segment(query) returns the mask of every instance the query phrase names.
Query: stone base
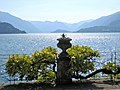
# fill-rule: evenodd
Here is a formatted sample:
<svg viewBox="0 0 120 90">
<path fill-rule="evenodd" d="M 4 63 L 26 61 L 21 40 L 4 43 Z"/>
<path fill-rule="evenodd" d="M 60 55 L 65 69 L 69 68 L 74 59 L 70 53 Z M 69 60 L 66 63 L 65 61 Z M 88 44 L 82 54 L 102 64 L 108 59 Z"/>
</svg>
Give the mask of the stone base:
<svg viewBox="0 0 120 90">
<path fill-rule="evenodd" d="M 59 85 L 71 84 L 72 83 L 72 79 L 66 79 L 68 80 L 64 79 L 57 79 L 56 84 Z"/>
</svg>

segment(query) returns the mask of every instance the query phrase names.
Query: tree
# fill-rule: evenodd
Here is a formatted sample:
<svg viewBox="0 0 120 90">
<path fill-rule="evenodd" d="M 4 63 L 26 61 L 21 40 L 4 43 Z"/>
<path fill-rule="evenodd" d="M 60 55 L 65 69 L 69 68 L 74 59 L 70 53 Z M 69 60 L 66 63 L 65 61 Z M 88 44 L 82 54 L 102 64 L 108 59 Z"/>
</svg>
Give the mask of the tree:
<svg viewBox="0 0 120 90">
<path fill-rule="evenodd" d="M 109 70 L 112 72 L 112 73 L 107 76 L 110 76 L 111 79 L 115 78 L 115 75 L 117 79 L 120 75 L 116 75 L 116 73 L 120 67 L 119 65 L 118 65 L 114 62 L 108 62 L 107 64 L 103 66 L 104 69 Z M 117 72 L 117 74 L 118 74 L 118 73 Z"/>
<path fill-rule="evenodd" d="M 36 72 L 38 73 L 37 81 L 41 81 L 47 83 L 51 83 L 51 81 L 54 81 L 56 76 L 54 70 L 54 65 L 56 62 L 56 58 L 57 54 L 58 54 L 56 49 L 52 47 L 49 46 L 49 47 L 44 48 L 42 51 L 38 52 L 34 52 L 32 55 L 33 63 L 33 67 L 36 68 Z"/>
<path fill-rule="evenodd" d="M 71 66 L 70 71 L 72 75 L 76 74 L 77 76 L 80 72 L 80 74 L 85 74 L 90 71 L 93 71 L 94 69 L 94 62 L 91 60 L 95 57 L 99 57 L 99 55 L 98 51 L 94 50 L 91 48 L 87 46 L 80 46 L 76 45 L 78 46 L 73 46 L 67 50 L 68 53 L 71 57 L 71 63 L 70 61 Z"/>
<path fill-rule="evenodd" d="M 56 58 L 58 54 L 57 50 L 54 48 L 50 46 L 43 49 L 44 50 L 34 52 L 31 56 L 23 55 L 11 55 L 8 60 L 5 64 L 7 72 L 11 77 L 15 76 L 17 74 L 21 80 L 24 78 L 27 80 L 36 80 L 38 82 L 47 83 L 51 83 L 55 82 L 56 77 L 55 66 L 56 62 Z M 86 74 L 87 72 L 95 70 L 94 69 L 94 62 L 91 60 L 95 57 L 98 57 L 99 55 L 98 51 L 94 50 L 91 48 L 87 46 L 73 46 L 67 50 L 68 53 L 71 58 L 70 64 L 70 68 L 69 71 L 71 76 L 74 75 L 82 74 Z M 59 72 L 58 70 L 57 72 Z"/>
<path fill-rule="evenodd" d="M 49 46 L 50 47 L 47 47 L 40 51 L 36 52 L 33 53 L 32 56 L 23 55 L 19 56 L 21 55 L 11 55 L 5 64 L 7 72 L 9 75 L 9 76 L 13 77 L 17 74 L 21 80 L 24 78 L 27 80 L 36 80 L 40 78 L 38 77 L 43 77 L 45 82 L 46 82 L 46 79 L 48 83 L 50 79 L 51 82 L 50 78 L 53 79 L 53 75 L 55 78 L 55 74 L 52 74 L 56 72 L 53 72 L 53 66 L 54 68 L 53 64 L 55 64 L 55 62 L 57 54 L 58 54 L 56 49 Z"/>
<path fill-rule="evenodd" d="M 22 80 L 25 75 L 27 76 L 29 74 L 32 62 L 30 57 L 26 55 L 23 55 L 21 56 L 17 54 L 18 55 L 11 55 L 8 60 L 5 64 L 7 72 L 11 77 L 13 77 L 17 74 L 19 74 L 19 78 Z"/>
</svg>

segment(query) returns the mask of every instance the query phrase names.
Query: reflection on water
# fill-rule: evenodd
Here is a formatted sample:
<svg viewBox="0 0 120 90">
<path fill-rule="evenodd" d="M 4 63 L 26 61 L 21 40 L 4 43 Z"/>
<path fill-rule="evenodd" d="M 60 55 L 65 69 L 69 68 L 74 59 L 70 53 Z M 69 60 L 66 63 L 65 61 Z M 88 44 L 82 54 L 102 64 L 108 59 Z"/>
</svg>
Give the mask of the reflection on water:
<svg viewBox="0 0 120 90">
<path fill-rule="evenodd" d="M 40 50 L 47 46 L 51 46 L 56 48 L 58 49 L 59 53 L 60 51 L 61 50 L 57 48 L 57 45 L 58 41 L 56 40 L 61 37 L 62 34 L 58 33 L 60 34 L 53 33 L 47 34 L 43 34 L 43 33 L 41 34 L 0 34 L 0 65 L 1 65 L 6 61 L 9 56 L 9 54 L 31 54 L 35 51 L 39 51 Z M 72 39 L 71 43 L 73 44 L 71 45 L 86 45 L 92 47 L 94 49 L 99 50 L 99 52 L 103 52 L 101 54 L 103 57 L 102 58 L 100 61 L 98 58 L 98 61 L 105 62 L 104 65 L 107 61 L 104 60 L 109 60 L 111 59 L 111 54 L 110 52 L 117 51 L 115 52 L 120 52 L 120 33 L 68 33 L 67 32 L 66 37 L 70 37 Z M 0 74 L 0 81 L 5 81 L 5 80 Z M 2 67 L 0 71 L 1 71 L 0 73 L 4 73 L 4 67 Z M 97 66 L 101 67 L 100 63 L 96 63 L 96 68 Z M 109 53 L 105 53 L 105 52 L 109 52 Z M 112 58 L 116 58 L 115 56 Z M 119 55 L 116 56 L 119 56 L 120 56 L 120 53 Z M 108 59 L 106 59 L 107 56 Z M 1 56 L 4 55 L 6 56 Z M 106 55 L 104 56 L 102 55 Z M 103 58 L 105 57 L 105 59 Z M 120 57 L 116 57 L 118 58 Z"/>
<path fill-rule="evenodd" d="M 35 51 L 41 50 L 42 49 L 47 46 L 52 46 L 56 48 L 57 48 L 56 43 L 57 45 L 57 41 L 56 39 L 61 37 L 61 36 L 60 32 L 59 34 L 55 33 L 51 33 L 47 34 L 13 34 L 15 35 L 11 34 L 1 34 L 0 37 L 0 53 L 6 53 L 4 54 L 9 53 L 7 54 L 16 53 L 24 54 L 22 53 L 29 54 L 30 54 L 34 52 Z M 67 33 L 66 36 L 71 38 L 72 39 L 71 43 L 74 45 L 87 45 L 93 48 L 94 49 L 96 49 L 100 51 L 107 52 L 105 51 L 110 52 L 116 50 L 116 51 L 120 51 L 120 33 Z"/>
</svg>

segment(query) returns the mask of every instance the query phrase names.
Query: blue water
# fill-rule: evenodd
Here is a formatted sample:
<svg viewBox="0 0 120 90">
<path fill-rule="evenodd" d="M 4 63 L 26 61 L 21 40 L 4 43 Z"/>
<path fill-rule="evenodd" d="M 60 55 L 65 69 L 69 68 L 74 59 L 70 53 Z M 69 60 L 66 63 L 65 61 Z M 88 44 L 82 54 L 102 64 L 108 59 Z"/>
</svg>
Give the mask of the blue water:
<svg viewBox="0 0 120 90">
<path fill-rule="evenodd" d="M 0 34 L 0 54 L 27 54 L 29 55 L 36 51 L 38 51 L 44 48 L 44 47 L 51 46 L 57 48 L 60 53 L 60 49 L 56 47 L 58 42 L 57 39 L 61 37 L 62 34 L 58 33 L 51 33 L 47 34 L 41 33 L 43 34 Z M 86 45 L 92 47 L 94 49 L 99 51 L 100 52 L 112 52 L 117 51 L 115 52 L 120 52 L 120 33 L 67 33 L 66 36 L 72 39 L 71 43 L 73 44 L 71 45 Z M 0 65 L 6 61 L 6 59 L 1 59 Z"/>
<path fill-rule="evenodd" d="M 47 34 L 41 33 L 43 34 L 0 34 L 0 54 L 5 54 L 3 55 L 10 54 L 26 54 L 30 55 L 31 54 L 35 51 L 38 51 L 44 48 L 44 47 L 51 46 L 57 48 L 60 53 L 60 49 L 56 47 L 58 42 L 57 39 L 61 37 L 62 34 L 52 33 Z M 115 52 L 120 52 L 120 33 L 67 33 L 66 36 L 72 39 L 71 43 L 73 44 L 71 45 L 86 45 L 92 47 L 94 49 L 99 51 L 100 52 L 112 52 L 117 51 Z M 2 56 L 0 56 L 0 65 L 1 65 L 8 59 L 1 59 Z"/>
<path fill-rule="evenodd" d="M 57 38 L 60 38 L 61 36 L 61 34 L 49 33 L 51 34 L 0 34 L 0 53 L 3 54 L 11 54 L 15 53 L 16 55 L 16 53 L 23 54 L 30 54 L 34 52 L 34 51 L 38 51 L 42 49 L 47 46 L 52 46 L 56 48 L 57 48 L 56 44 L 58 43 Z M 116 50 L 116 51 L 120 51 L 120 33 L 67 33 L 66 36 L 71 38 L 72 39 L 71 43 L 73 44 L 71 45 L 86 45 L 92 47 L 94 49 L 96 49 L 100 51 L 105 51 L 110 52 Z"/>
</svg>

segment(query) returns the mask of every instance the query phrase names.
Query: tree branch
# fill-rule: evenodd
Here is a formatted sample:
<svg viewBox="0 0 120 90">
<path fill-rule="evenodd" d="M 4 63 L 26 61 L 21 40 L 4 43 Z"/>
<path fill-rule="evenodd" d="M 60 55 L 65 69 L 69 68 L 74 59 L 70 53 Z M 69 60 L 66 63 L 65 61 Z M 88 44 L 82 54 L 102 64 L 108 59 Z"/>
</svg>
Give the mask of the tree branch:
<svg viewBox="0 0 120 90">
<path fill-rule="evenodd" d="M 115 75 L 120 73 L 120 68 L 117 68 L 119 69 L 115 72 L 114 72 L 111 70 L 103 69 L 99 69 L 86 76 L 79 75 L 77 76 L 78 75 L 73 75 L 72 78 L 79 79 L 79 78 L 82 79 L 86 79 L 91 77 L 98 73 L 102 72 L 106 74 L 111 74 Z"/>
</svg>

